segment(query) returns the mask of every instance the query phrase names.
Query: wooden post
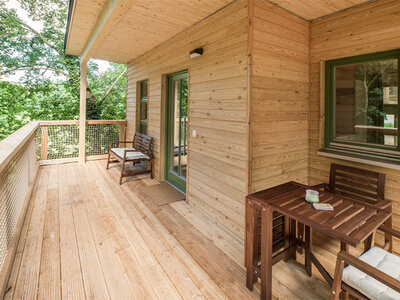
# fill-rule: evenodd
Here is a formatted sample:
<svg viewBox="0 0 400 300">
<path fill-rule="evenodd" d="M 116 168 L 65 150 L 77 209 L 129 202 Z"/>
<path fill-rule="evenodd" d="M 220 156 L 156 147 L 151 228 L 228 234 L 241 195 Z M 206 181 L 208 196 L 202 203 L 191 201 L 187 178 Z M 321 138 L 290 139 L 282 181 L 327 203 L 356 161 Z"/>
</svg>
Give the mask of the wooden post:
<svg viewBox="0 0 400 300">
<path fill-rule="evenodd" d="M 120 125 L 119 134 L 119 139 L 120 141 L 124 141 L 125 139 L 125 131 L 126 125 L 125 123 L 121 123 Z M 124 147 L 124 144 L 122 143 L 118 146 L 120 147 Z"/>
<path fill-rule="evenodd" d="M 80 107 L 79 130 L 79 162 L 81 163 L 85 163 L 85 149 L 86 127 L 86 99 L 87 77 L 87 65 L 86 61 L 82 62 L 81 63 L 80 86 Z"/>
<path fill-rule="evenodd" d="M 48 127 L 46 126 L 42 126 L 41 129 L 41 160 L 47 160 L 48 146 Z"/>
</svg>

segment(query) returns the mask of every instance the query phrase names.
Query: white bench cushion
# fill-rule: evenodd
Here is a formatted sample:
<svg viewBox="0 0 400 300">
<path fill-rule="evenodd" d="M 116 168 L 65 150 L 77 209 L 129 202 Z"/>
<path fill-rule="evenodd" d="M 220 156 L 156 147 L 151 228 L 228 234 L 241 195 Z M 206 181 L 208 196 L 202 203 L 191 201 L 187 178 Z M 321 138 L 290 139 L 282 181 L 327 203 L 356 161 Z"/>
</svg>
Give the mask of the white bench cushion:
<svg viewBox="0 0 400 300">
<path fill-rule="evenodd" d="M 127 152 L 126 156 L 126 160 L 130 160 L 145 159 L 149 160 L 151 158 L 145 154 L 141 152 Z M 123 159 L 125 150 L 135 150 L 135 148 L 111 148 L 111 152 L 112 152 L 116 155 L 122 159 Z"/>
<path fill-rule="evenodd" d="M 350 265 L 343 270 L 343 281 L 366 296 L 371 299 L 384 300 L 400 299 L 400 294 L 387 286 Z M 359 259 L 396 279 L 400 280 L 400 257 L 392 254 L 378 247 L 372 247 L 372 248 L 359 257 Z"/>
</svg>

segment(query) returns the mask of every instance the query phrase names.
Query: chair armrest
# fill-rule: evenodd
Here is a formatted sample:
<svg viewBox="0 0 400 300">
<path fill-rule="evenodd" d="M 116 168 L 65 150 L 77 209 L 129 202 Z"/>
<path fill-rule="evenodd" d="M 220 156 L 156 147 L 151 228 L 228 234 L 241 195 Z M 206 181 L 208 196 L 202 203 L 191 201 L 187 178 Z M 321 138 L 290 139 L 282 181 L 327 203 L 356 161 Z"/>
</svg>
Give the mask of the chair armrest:
<svg viewBox="0 0 400 300">
<path fill-rule="evenodd" d="M 315 185 L 309 187 L 312 189 L 313 189 L 317 190 L 322 189 L 326 190 L 327 189 L 329 185 L 326 183 L 322 183 L 320 184 Z"/>
<path fill-rule="evenodd" d="M 111 151 L 111 149 L 114 143 L 115 144 L 133 144 L 133 141 L 111 141 L 109 145 L 109 151 Z"/>
<path fill-rule="evenodd" d="M 379 281 L 400 293 L 400 281 L 379 270 L 356 257 L 346 252 L 342 251 L 338 255 L 338 260 L 341 260 L 351 265 L 370 276 Z"/>
<path fill-rule="evenodd" d="M 379 230 L 390 235 L 400 239 L 400 231 L 396 230 L 395 229 L 383 226 L 381 226 L 377 229 Z"/>
<path fill-rule="evenodd" d="M 120 143 L 127 144 L 133 144 L 133 141 L 111 141 L 110 144 Z"/>
</svg>

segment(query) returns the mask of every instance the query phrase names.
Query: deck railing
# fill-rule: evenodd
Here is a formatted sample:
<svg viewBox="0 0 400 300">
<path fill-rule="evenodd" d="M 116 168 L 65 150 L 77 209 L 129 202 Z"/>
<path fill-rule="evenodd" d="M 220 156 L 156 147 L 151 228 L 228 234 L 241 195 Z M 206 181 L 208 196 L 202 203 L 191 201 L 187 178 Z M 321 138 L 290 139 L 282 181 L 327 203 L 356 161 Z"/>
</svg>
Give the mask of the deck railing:
<svg viewBox="0 0 400 300">
<path fill-rule="evenodd" d="M 39 127 L 39 122 L 31 122 L 0 142 L 0 299 L 4 294 L 7 281 L 17 246 L 25 215 L 38 170 L 38 164 L 36 152 L 36 142 L 35 140 L 36 132 Z"/>
<path fill-rule="evenodd" d="M 4 295 L 10 272 L 28 205 L 40 165 L 79 161 L 79 121 L 73 120 L 66 121 L 47 121 L 31 122 L 0 142 L 0 299 Z M 86 122 L 85 155 L 86 160 L 106 158 L 110 142 L 125 139 L 126 120 L 95 120 Z"/>
<path fill-rule="evenodd" d="M 42 165 L 48 164 L 78 161 L 79 155 L 79 121 L 75 120 L 68 120 L 66 121 L 44 121 L 40 122 L 40 127 L 37 134 L 37 145 L 38 153 Z M 85 150 L 86 160 L 104 158 L 108 153 L 109 142 L 117 140 L 123 140 L 125 137 L 126 120 L 90 120 L 86 122 L 86 142 Z"/>
</svg>

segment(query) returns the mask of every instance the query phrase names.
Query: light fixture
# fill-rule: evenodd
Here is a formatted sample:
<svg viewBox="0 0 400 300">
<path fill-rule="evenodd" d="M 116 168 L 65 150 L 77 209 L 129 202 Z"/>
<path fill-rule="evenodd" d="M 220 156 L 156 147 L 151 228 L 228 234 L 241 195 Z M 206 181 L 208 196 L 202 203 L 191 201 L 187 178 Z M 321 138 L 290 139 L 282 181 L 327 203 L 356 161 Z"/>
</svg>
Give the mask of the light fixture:
<svg viewBox="0 0 400 300">
<path fill-rule="evenodd" d="M 201 47 L 199 48 L 197 48 L 191 51 L 190 52 L 189 56 L 191 59 L 196 57 L 204 55 L 203 54 L 203 48 Z"/>
</svg>

